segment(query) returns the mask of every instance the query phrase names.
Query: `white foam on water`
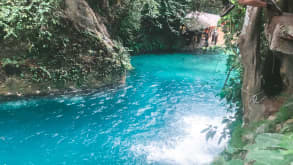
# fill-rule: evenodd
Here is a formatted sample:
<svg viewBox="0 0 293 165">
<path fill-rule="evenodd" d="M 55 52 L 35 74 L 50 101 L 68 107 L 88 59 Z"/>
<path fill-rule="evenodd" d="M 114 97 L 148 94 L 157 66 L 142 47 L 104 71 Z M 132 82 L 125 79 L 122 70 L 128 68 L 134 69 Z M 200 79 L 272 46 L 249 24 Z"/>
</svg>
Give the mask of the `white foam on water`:
<svg viewBox="0 0 293 165">
<path fill-rule="evenodd" d="M 225 126 L 221 123 L 223 118 L 221 117 L 192 116 L 182 117 L 182 120 L 175 124 L 174 125 L 174 129 L 179 129 L 183 130 L 183 135 L 176 137 L 171 137 L 167 139 L 159 141 L 152 141 L 145 145 L 140 144 L 136 145 L 133 145 L 131 149 L 135 154 L 137 156 L 145 155 L 147 159 L 148 163 L 165 163 L 169 164 L 192 165 L 204 165 L 209 164 L 212 162 L 216 155 L 220 153 L 224 148 L 226 144 L 227 140 L 223 140 L 221 144 L 217 144 L 220 137 L 220 134 L 224 127 Z M 201 132 L 210 125 L 217 126 L 218 130 L 214 138 L 206 142 L 206 134 Z"/>
</svg>

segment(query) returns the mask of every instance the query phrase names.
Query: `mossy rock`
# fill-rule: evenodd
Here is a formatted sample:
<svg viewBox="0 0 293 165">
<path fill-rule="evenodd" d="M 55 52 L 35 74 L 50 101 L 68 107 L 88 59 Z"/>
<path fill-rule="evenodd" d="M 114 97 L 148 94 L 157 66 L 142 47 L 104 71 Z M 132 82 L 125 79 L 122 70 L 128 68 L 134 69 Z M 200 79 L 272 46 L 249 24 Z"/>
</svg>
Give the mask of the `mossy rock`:
<svg viewBox="0 0 293 165">
<path fill-rule="evenodd" d="M 293 162 L 293 134 L 285 134 L 269 133 L 265 133 L 257 136 L 254 144 L 247 145 L 244 149 L 247 150 L 247 153 L 245 161 L 248 163 L 249 162 L 255 162 L 252 164 L 257 165 L 288 165 Z"/>
<path fill-rule="evenodd" d="M 287 121 L 288 119 L 293 118 L 293 99 L 291 99 L 293 98 L 289 99 L 289 101 L 282 106 L 280 110 L 277 114 L 276 122 L 280 123 L 283 122 Z"/>
<path fill-rule="evenodd" d="M 213 165 L 244 165 L 244 161 L 240 159 L 234 159 L 227 161 L 222 157 L 218 157 L 212 164 Z"/>
</svg>

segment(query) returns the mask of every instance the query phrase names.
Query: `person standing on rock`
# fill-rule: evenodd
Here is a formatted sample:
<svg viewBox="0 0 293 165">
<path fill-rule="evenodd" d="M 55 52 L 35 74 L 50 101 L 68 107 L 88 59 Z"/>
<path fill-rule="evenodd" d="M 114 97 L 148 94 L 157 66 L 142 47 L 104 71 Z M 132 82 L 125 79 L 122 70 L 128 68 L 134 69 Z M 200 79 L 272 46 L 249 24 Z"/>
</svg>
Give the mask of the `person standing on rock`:
<svg viewBox="0 0 293 165">
<path fill-rule="evenodd" d="M 214 29 L 213 33 L 212 34 L 212 43 L 214 43 L 214 45 L 217 45 L 218 38 L 218 34 L 217 29 Z"/>
<path fill-rule="evenodd" d="M 242 5 L 247 5 L 256 7 L 269 8 L 267 9 L 272 10 L 278 15 L 282 15 L 282 11 L 279 6 L 278 6 L 274 0 L 264 0 L 266 1 L 260 0 L 238 0 L 239 4 Z M 219 15 L 222 17 L 226 16 L 228 14 L 234 9 L 235 5 L 228 0 L 222 0 L 222 2 L 224 6 L 224 8 L 221 14 Z"/>
</svg>

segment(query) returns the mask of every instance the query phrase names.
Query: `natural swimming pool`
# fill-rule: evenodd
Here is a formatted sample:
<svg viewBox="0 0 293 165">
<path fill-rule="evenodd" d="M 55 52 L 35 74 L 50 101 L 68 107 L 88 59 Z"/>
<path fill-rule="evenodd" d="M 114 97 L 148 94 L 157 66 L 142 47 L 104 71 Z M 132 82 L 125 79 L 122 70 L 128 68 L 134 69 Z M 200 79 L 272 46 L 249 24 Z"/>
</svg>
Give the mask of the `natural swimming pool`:
<svg viewBox="0 0 293 165">
<path fill-rule="evenodd" d="M 144 55 L 132 57 L 132 63 L 135 69 L 127 74 L 126 84 L 113 88 L 109 88 L 92 93 L 51 98 L 31 99 L 4 103 L 0 104 L 0 164 L 103 164 L 107 165 L 112 164 L 189 164 L 198 165 L 209 164 L 216 155 L 220 153 L 225 145 L 225 142 L 218 144 L 218 139 L 216 138 L 207 142 L 205 136 L 201 131 L 211 124 L 223 127 L 221 121 L 226 115 L 227 106 L 217 95 L 223 86 L 226 77 L 225 72 L 226 55 L 221 55 L 164 54 L 166 55 Z"/>
</svg>

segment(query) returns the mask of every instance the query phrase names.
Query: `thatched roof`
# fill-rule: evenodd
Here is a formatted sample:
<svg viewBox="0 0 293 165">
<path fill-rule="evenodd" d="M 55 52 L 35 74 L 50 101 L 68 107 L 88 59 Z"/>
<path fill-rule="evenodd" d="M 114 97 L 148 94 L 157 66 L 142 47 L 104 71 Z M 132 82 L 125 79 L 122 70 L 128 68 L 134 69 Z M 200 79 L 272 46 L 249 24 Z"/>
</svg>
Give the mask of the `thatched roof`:
<svg viewBox="0 0 293 165">
<path fill-rule="evenodd" d="M 219 19 L 220 21 L 220 16 L 218 15 L 208 13 L 200 12 L 195 11 L 197 12 L 192 12 L 186 15 L 185 19 L 185 23 L 189 30 L 193 31 L 197 31 L 203 29 L 214 26 L 217 26 L 218 24 Z"/>
</svg>

